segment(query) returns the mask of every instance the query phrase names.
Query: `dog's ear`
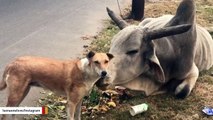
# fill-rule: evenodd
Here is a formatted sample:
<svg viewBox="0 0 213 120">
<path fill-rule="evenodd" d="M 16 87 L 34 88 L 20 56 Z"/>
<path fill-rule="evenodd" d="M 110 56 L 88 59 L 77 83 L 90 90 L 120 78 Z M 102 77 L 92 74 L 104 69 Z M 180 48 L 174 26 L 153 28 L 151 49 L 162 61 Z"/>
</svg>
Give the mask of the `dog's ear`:
<svg viewBox="0 0 213 120">
<path fill-rule="evenodd" d="M 91 51 L 87 54 L 86 58 L 87 56 L 88 59 L 92 58 L 95 54 L 95 52 Z"/>
<path fill-rule="evenodd" d="M 110 61 L 114 56 L 111 54 L 110 53 L 106 53 L 106 54 L 108 57 Z"/>
</svg>

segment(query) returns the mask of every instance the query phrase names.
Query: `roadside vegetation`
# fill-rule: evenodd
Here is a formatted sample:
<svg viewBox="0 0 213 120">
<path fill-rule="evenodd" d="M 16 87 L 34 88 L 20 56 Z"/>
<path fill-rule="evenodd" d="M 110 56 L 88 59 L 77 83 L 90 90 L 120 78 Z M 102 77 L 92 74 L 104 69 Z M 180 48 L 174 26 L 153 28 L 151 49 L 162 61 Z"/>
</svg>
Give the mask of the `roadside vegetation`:
<svg viewBox="0 0 213 120">
<path fill-rule="evenodd" d="M 89 97 L 85 97 L 82 107 L 82 114 L 83 119 L 88 120 L 153 120 L 206 120 L 213 119 L 213 117 L 203 114 L 201 110 L 206 106 L 210 106 L 213 107 L 213 68 L 209 69 L 211 70 L 201 72 L 197 83 L 190 96 L 183 100 L 175 99 L 174 95 L 166 94 L 146 97 L 140 92 L 131 91 L 129 90 L 124 93 L 119 93 L 119 91 L 111 90 L 105 92 L 99 91 L 95 86 Z M 30 116 L 25 119 L 60 120 L 67 118 L 65 106 L 66 102 L 67 102 L 65 98 L 57 96 L 50 92 L 47 92 L 45 98 L 41 98 L 38 102 L 38 106 L 47 106 L 49 109 L 49 115 L 34 116 Z M 86 50 L 85 48 L 85 53 L 91 50 L 99 52 L 108 52 L 110 45 L 110 41 L 112 38 L 119 30 L 112 22 L 106 21 L 104 29 L 96 36 L 91 37 L 89 39 L 93 40 L 90 46 Z M 162 2 L 146 3 L 145 10 L 145 17 L 156 17 L 160 16 L 164 14 L 174 14 L 179 3 L 179 1 L 169 0 L 165 0 Z M 205 27 L 213 27 L 213 0 L 196 0 L 197 8 L 197 23 Z M 148 111 L 133 117 L 129 114 L 129 110 L 130 106 L 140 104 L 142 103 L 147 103 L 149 107 Z M 133 21 L 127 21 L 132 23 L 137 24 L 137 22 Z"/>
</svg>

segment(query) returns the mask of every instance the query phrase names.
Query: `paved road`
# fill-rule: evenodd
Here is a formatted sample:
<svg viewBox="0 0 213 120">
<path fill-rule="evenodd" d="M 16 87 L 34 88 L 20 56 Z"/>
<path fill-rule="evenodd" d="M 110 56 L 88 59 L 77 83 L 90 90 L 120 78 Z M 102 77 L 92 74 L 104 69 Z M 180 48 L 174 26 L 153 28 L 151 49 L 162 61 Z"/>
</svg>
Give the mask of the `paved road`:
<svg viewBox="0 0 213 120">
<path fill-rule="evenodd" d="M 102 21 L 108 17 L 105 11 L 105 7 L 108 6 L 113 9 L 118 11 L 116 0 L 0 0 L 0 74 L 2 74 L 3 69 L 7 63 L 13 59 L 18 56 L 27 55 L 35 55 L 56 58 L 62 59 L 73 58 L 78 57 L 83 49 L 82 45 L 89 44 L 89 41 L 85 41 L 81 40 L 81 36 L 88 35 L 94 35 L 101 29 L 102 25 Z M 30 92 L 26 98 L 21 105 L 24 106 L 32 106 L 35 104 L 33 101 L 37 100 L 40 95 L 38 92 L 42 90 L 38 88 L 32 88 Z M 4 106 L 6 103 L 6 90 L 0 92 L 0 106 Z M 125 2 L 120 0 L 122 5 Z"/>
</svg>

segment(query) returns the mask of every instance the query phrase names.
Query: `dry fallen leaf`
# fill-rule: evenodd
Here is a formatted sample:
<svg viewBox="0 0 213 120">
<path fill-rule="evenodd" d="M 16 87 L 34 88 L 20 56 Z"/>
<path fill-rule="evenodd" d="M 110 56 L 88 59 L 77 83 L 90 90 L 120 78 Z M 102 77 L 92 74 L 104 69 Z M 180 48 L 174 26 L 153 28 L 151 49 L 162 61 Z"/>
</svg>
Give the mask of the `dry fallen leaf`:
<svg viewBox="0 0 213 120">
<path fill-rule="evenodd" d="M 100 111 L 99 110 L 99 105 L 97 105 L 93 107 L 92 110 Z"/>
<path fill-rule="evenodd" d="M 109 90 L 104 91 L 103 93 L 109 93 L 113 95 L 119 95 L 117 94 L 119 93 L 114 90 L 109 89 Z"/>
<path fill-rule="evenodd" d="M 101 105 L 103 106 L 100 106 L 99 110 L 103 112 L 105 112 L 109 110 L 109 107 L 105 105 Z"/>
<path fill-rule="evenodd" d="M 81 106 L 81 108 L 82 112 L 86 112 L 87 110 L 86 106 Z"/>
<path fill-rule="evenodd" d="M 67 100 L 61 100 L 60 102 L 64 104 L 68 103 L 67 102 Z"/>
<path fill-rule="evenodd" d="M 116 106 L 115 102 L 111 101 L 112 102 L 108 102 L 107 105 L 110 107 L 116 107 Z"/>
</svg>

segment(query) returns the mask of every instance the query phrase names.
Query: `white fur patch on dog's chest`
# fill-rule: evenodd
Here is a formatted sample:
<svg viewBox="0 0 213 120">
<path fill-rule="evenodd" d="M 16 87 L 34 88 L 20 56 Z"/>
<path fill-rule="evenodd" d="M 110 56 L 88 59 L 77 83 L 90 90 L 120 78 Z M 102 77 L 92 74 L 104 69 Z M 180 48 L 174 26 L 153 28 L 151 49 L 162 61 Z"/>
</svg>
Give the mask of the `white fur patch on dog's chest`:
<svg viewBox="0 0 213 120">
<path fill-rule="evenodd" d="M 89 60 L 86 58 L 84 58 L 80 60 L 81 62 L 81 69 L 85 69 L 85 67 L 89 65 Z"/>
</svg>

